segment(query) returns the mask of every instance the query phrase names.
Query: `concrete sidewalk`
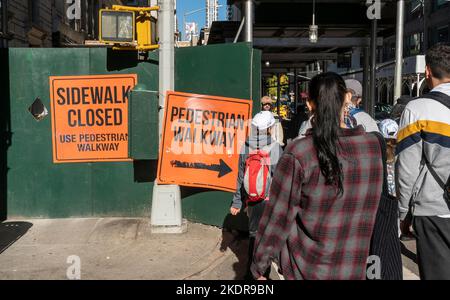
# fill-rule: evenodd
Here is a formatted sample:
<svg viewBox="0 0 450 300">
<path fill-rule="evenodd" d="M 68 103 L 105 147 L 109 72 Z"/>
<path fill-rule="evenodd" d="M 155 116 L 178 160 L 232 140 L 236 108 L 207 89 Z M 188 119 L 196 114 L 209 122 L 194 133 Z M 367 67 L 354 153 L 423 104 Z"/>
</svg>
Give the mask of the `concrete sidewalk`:
<svg viewBox="0 0 450 300">
<path fill-rule="evenodd" d="M 216 227 L 189 222 L 187 233 L 170 235 L 150 234 L 149 219 L 101 218 L 99 219 L 63 219 L 6 221 L 0 224 L 0 279 L 67 279 L 67 271 L 71 264 L 67 262 L 68 256 L 75 255 L 81 259 L 81 279 L 89 280 L 102 279 L 108 280 L 117 279 L 172 279 L 176 280 L 191 279 L 228 280 L 244 278 L 246 268 L 248 240 L 245 236 L 222 230 Z M 416 279 L 413 272 L 406 269 L 405 279 Z M 273 268 L 272 279 L 280 279 Z"/>
<path fill-rule="evenodd" d="M 68 267 L 67 258 L 73 254 L 81 258 L 81 279 L 87 279 L 240 279 L 244 277 L 247 252 L 247 239 L 237 237 L 216 227 L 199 224 L 189 223 L 187 233 L 180 235 L 163 235 L 150 233 L 148 219 L 137 219 L 110 218 L 106 219 L 68 219 L 9 221 L 2 223 L 0 229 L 0 279 L 67 279 L 66 274 Z"/>
</svg>

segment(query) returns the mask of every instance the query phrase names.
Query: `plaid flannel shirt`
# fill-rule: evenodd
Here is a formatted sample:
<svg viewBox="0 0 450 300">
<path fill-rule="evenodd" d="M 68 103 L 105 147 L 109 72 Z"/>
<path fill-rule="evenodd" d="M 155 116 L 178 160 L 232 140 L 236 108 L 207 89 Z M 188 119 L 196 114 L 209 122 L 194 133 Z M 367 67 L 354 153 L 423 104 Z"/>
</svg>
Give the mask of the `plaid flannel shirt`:
<svg viewBox="0 0 450 300">
<path fill-rule="evenodd" d="M 373 228 L 382 190 L 383 172 L 383 165 L 380 146 L 377 137 L 373 134 L 366 134 L 362 126 L 352 129 L 342 129 L 340 135 L 342 150 L 337 154 L 342 165 L 344 193 L 340 198 L 336 197 L 336 188 L 325 184 L 325 179 L 321 173 L 316 153 L 310 133 L 303 139 L 298 139 L 289 145 L 280 160 L 276 169 L 271 187 L 270 198 L 260 222 L 255 244 L 255 252 L 251 270 L 256 279 L 263 274 L 272 261 L 277 262 L 286 279 L 366 279 L 366 265 Z"/>
</svg>

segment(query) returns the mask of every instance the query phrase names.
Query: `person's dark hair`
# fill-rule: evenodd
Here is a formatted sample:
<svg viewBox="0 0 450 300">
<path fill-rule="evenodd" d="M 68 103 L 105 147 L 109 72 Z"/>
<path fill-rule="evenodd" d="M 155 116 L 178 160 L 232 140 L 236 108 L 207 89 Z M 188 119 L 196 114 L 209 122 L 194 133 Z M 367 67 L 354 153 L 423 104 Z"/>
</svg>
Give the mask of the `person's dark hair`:
<svg viewBox="0 0 450 300">
<path fill-rule="evenodd" d="M 428 50 L 425 57 L 426 63 L 430 68 L 433 76 L 438 79 L 450 78 L 450 44 L 445 44 L 441 43 L 433 46 Z"/>
<path fill-rule="evenodd" d="M 313 132 L 312 130 L 313 141 L 317 154 L 321 171 L 326 180 L 326 185 L 334 185 L 337 189 L 337 195 L 340 196 L 343 192 L 343 175 L 341 166 L 337 154 L 339 150 L 339 137 L 341 112 L 346 94 L 346 86 L 342 77 L 335 73 L 328 72 L 315 76 L 310 82 L 309 87 L 310 99 L 315 105 L 314 116 L 312 120 Z"/>
</svg>

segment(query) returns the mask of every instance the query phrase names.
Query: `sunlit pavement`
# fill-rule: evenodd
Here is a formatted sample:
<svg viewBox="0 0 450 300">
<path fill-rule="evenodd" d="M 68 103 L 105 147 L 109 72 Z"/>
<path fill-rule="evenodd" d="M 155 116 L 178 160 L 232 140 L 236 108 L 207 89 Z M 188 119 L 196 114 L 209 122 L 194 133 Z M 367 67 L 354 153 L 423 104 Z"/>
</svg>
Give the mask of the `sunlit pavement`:
<svg viewBox="0 0 450 300">
<path fill-rule="evenodd" d="M 92 218 L 90 219 L 56 219 L 10 220 L 0 224 L 0 279 L 73 279 L 79 257 L 79 272 L 81 279 L 89 280 L 102 279 L 110 280 L 117 279 L 172 279 L 176 280 L 193 279 L 223 280 L 244 278 L 247 261 L 248 238 L 236 232 L 223 231 L 217 227 L 193 223 L 189 223 L 187 233 L 170 235 L 164 234 L 150 234 L 149 219 L 123 218 Z M 418 279 L 417 267 L 410 257 L 403 255 L 404 269 L 404 279 Z M 413 241 L 404 243 L 411 252 L 406 254 L 414 259 L 415 245 Z M 272 267 L 271 278 L 275 280 L 282 279 Z"/>
</svg>

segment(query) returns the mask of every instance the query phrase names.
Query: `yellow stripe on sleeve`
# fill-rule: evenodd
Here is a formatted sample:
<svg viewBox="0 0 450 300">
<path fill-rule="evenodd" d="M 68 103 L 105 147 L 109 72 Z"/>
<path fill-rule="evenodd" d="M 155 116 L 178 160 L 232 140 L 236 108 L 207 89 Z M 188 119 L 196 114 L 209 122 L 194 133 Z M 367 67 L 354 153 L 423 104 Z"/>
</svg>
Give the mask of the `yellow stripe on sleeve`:
<svg viewBox="0 0 450 300">
<path fill-rule="evenodd" d="M 450 137 L 450 124 L 435 121 L 427 120 L 419 120 L 407 126 L 399 131 L 397 138 L 397 143 L 412 135 L 422 131 L 438 134 Z"/>
</svg>

